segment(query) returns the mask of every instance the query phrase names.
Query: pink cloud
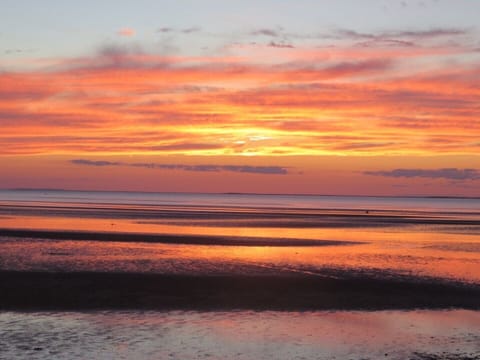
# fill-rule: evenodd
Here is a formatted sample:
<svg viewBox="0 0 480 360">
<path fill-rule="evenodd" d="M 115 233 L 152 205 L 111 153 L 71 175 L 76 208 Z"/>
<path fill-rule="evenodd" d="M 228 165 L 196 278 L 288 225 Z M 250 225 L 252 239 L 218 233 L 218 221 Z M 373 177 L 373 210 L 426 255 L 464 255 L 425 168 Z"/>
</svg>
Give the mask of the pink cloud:
<svg viewBox="0 0 480 360">
<path fill-rule="evenodd" d="M 118 35 L 128 37 L 134 36 L 136 32 L 135 31 L 134 29 L 126 27 L 119 29 L 117 32 Z"/>
</svg>

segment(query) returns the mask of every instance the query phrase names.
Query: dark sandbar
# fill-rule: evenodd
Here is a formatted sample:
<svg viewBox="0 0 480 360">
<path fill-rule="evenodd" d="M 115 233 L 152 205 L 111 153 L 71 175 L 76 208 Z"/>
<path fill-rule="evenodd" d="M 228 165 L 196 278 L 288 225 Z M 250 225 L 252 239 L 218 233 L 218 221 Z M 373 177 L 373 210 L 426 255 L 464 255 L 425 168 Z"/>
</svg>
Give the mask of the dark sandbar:
<svg viewBox="0 0 480 360">
<path fill-rule="evenodd" d="M 285 238 L 238 237 L 224 236 L 160 234 L 127 233 L 113 232 L 66 231 L 36 230 L 4 229 L 0 229 L 0 236 L 23 238 L 30 238 L 60 240 L 80 240 L 101 241 L 124 242 L 141 242 L 154 243 L 177 244 L 206 245 L 237 246 L 266 246 L 287 247 L 299 246 L 303 247 L 308 246 L 324 246 L 360 244 L 360 242 L 328 240 L 297 239 Z"/>
<path fill-rule="evenodd" d="M 269 310 L 370 310 L 393 309 L 436 309 L 459 308 L 480 310 L 480 286 L 441 281 L 423 280 L 418 278 L 382 279 L 365 276 L 338 279 L 302 275 L 256 276 L 236 275 L 214 276 L 82 272 L 61 273 L 0 271 L 0 310 L 77 310 L 100 309 L 190 309 L 213 310 L 238 309 Z"/>
</svg>

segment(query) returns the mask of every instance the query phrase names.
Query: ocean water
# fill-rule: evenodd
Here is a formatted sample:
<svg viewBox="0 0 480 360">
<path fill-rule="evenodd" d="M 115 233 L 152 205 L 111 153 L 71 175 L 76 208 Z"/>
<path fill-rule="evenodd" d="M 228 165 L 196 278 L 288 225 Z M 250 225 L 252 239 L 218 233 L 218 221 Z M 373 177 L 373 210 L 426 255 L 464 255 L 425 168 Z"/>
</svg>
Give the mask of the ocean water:
<svg viewBox="0 0 480 360">
<path fill-rule="evenodd" d="M 480 199 L 458 198 L 357 197 L 221 194 L 182 194 L 29 190 L 2 190 L 0 194 L 0 271 L 43 272 L 53 273 L 78 272 L 124 273 L 207 276 L 305 276 L 338 279 L 353 277 L 389 280 L 414 279 L 480 286 Z M 480 316 L 478 311 L 455 310 L 353 311 L 145 311 L 132 309 L 128 311 L 25 312 L 21 311 L 0 311 L 0 358 L 48 359 L 52 358 L 225 359 L 381 359 L 431 359 L 480 359 Z"/>
<path fill-rule="evenodd" d="M 402 211 L 415 210 L 450 212 L 458 211 L 463 213 L 480 212 L 480 198 L 430 197 L 387 197 L 365 196 L 297 195 L 239 194 L 234 193 L 220 194 L 182 193 L 122 192 L 43 190 L 0 190 L 0 201 L 5 202 L 33 202 L 98 204 L 163 205 L 227 207 L 277 208 L 302 209 L 343 209 L 347 210 L 354 209 L 366 210 L 370 209 L 383 210 L 398 210 Z"/>
</svg>

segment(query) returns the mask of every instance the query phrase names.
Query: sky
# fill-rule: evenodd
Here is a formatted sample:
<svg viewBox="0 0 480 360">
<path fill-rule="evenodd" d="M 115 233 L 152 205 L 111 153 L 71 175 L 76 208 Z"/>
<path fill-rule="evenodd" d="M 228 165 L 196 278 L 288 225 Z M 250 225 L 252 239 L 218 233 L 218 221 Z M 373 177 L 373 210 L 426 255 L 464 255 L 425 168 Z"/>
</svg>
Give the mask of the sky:
<svg viewBox="0 0 480 360">
<path fill-rule="evenodd" d="M 338 0 L 334 1 L 282 0 L 230 1 L 210 0 L 66 1 L 0 0 L 0 188 L 39 188 L 181 192 L 231 192 L 363 195 L 413 195 L 480 196 L 480 29 L 478 23 L 480 1 L 460 0 Z"/>
</svg>

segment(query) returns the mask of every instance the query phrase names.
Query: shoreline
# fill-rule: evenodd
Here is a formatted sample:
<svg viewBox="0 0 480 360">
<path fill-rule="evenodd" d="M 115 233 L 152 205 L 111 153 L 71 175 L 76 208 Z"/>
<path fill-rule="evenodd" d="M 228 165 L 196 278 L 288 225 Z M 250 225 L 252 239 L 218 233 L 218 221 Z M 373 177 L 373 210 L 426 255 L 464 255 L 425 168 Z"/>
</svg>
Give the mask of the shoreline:
<svg viewBox="0 0 480 360">
<path fill-rule="evenodd" d="M 104 309 L 119 310 L 231 310 L 256 310 L 260 311 L 277 310 L 283 311 L 298 310 L 357 310 L 372 311 L 376 310 L 457 309 L 480 310 L 480 285 L 411 277 L 399 279 L 375 278 L 367 275 L 338 278 L 332 278 L 304 275 L 273 275 L 259 276 L 237 275 L 180 275 L 124 273 L 76 272 L 34 272 L 0 271 L 0 310 L 100 310 Z"/>
</svg>

